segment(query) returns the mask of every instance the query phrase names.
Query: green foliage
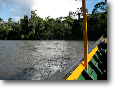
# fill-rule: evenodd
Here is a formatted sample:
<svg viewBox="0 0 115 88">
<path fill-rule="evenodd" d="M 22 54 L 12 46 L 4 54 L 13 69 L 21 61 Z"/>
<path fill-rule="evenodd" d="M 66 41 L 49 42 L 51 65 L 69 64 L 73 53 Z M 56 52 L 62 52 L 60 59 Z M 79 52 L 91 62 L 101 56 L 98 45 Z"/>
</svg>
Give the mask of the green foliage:
<svg viewBox="0 0 115 88">
<path fill-rule="evenodd" d="M 0 23 L 1 23 L 3 19 L 1 17 L 0 19 Z"/>
<path fill-rule="evenodd" d="M 31 18 L 28 18 L 27 14 L 26 16 L 25 14 L 23 19 L 20 19 L 20 24 L 19 22 L 17 23 L 12 21 L 12 18 L 10 18 L 8 19 L 8 23 L 5 22 L 4 23 L 2 18 L 0 18 L 0 39 L 13 39 L 18 40 L 22 39 L 27 40 L 27 39 L 38 40 L 49 40 L 53 39 L 58 40 L 83 40 L 83 18 L 75 19 L 71 18 L 76 14 L 79 16 L 82 15 L 82 8 L 78 8 L 76 12 L 69 12 L 69 15 L 66 17 L 60 17 L 55 19 L 48 17 L 44 18 L 46 19 L 44 20 L 38 16 L 37 15 L 35 12 L 36 11 L 31 11 Z M 105 7 L 105 2 L 103 3 L 99 3 L 95 5 L 95 9 L 93 10 L 93 14 L 89 15 L 88 16 L 88 25 L 87 23 L 88 31 L 88 39 L 91 40 L 96 40 L 101 36 L 104 34 L 105 34 L 107 38 L 107 11 Z M 103 11 L 101 13 L 97 11 L 99 9 L 97 8 L 102 8 Z M 88 13 L 88 10 L 87 11 Z"/>
<path fill-rule="evenodd" d="M 103 12 L 107 12 L 107 0 L 103 1 L 105 2 L 101 2 L 95 5 L 94 7 L 95 7 L 92 12 L 92 14 Z"/>
<path fill-rule="evenodd" d="M 8 21 L 8 23 L 12 23 L 12 18 L 9 18 Z"/>
<path fill-rule="evenodd" d="M 96 40 L 104 34 L 106 38 L 107 36 L 107 14 L 105 13 L 94 13 L 96 14 L 92 14 L 92 15 L 88 17 L 88 34 L 89 40 Z M 98 35 L 98 36 L 97 37 L 97 35 Z"/>
</svg>

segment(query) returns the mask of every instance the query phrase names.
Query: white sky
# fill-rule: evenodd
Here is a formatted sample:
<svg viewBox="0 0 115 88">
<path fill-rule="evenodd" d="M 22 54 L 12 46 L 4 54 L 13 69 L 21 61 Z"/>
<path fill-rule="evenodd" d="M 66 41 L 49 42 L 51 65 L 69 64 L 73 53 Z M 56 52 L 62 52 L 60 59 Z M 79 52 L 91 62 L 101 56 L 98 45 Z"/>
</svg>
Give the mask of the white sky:
<svg viewBox="0 0 115 88">
<path fill-rule="evenodd" d="M 35 0 L 36 5 L 35 3 L 35 5 L 31 7 L 31 10 L 37 10 L 37 12 L 36 12 L 40 17 L 44 18 L 48 16 L 55 18 L 60 17 L 67 16 L 69 13 L 69 11 L 76 11 L 76 9 L 82 7 L 82 2 L 79 0 L 78 1 L 72 0 Z"/>
<path fill-rule="evenodd" d="M 70 11 L 74 11 L 74 13 L 77 9 L 78 8 L 82 7 L 82 0 L 0 0 L 0 9 L 1 13 L 0 15 L 6 22 L 8 18 L 13 18 L 15 22 L 16 21 L 19 21 L 22 17 L 23 19 L 24 15 L 28 15 L 29 19 L 31 16 L 31 11 L 33 10 L 37 10 L 37 12 L 36 12 L 38 16 L 41 16 L 39 17 L 46 19 L 44 18 L 50 16 L 50 17 L 55 19 L 55 18 L 68 16 Z"/>
</svg>

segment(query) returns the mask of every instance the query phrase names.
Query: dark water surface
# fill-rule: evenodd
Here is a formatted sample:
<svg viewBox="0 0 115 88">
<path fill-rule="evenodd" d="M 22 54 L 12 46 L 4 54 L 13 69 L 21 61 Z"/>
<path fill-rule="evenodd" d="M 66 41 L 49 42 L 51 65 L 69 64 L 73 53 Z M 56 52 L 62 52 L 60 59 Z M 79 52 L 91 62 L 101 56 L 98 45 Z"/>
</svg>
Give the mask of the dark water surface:
<svg viewBox="0 0 115 88">
<path fill-rule="evenodd" d="M 58 41 L 57 40 L 45 41 L 35 41 L 31 40 L 27 41 L 22 41 L 14 40 L 16 41 L 11 41 L 5 40 L 7 41 L 0 40 L 0 79 L 5 80 L 5 79 L 22 80 L 44 80 L 46 79 L 58 70 L 60 70 L 64 68 L 75 59 L 82 53 L 83 53 L 83 41 L 66 41 L 62 40 Z M 94 41 L 89 41 L 89 47 L 96 42 Z"/>
</svg>

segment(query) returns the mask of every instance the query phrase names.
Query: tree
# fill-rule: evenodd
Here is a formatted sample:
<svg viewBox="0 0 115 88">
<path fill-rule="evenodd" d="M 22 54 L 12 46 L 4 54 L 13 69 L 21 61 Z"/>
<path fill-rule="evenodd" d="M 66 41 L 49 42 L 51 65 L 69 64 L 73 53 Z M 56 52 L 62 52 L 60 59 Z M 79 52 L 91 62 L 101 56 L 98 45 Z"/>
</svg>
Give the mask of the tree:
<svg viewBox="0 0 115 88">
<path fill-rule="evenodd" d="M 8 21 L 8 23 L 12 23 L 12 18 L 9 18 Z"/>
<path fill-rule="evenodd" d="M 65 37 L 67 39 L 70 37 L 71 33 L 71 32 L 73 25 L 74 20 L 69 16 L 65 17 L 64 23 L 64 27 Z"/>
<path fill-rule="evenodd" d="M 76 12 L 74 12 L 70 11 L 68 16 L 64 17 L 60 17 L 55 19 L 49 17 L 49 16 L 44 19 L 39 17 L 35 12 L 36 10 L 35 11 L 31 11 L 31 16 L 29 19 L 27 15 L 26 16 L 25 14 L 23 19 L 20 19 L 20 24 L 19 22 L 17 23 L 12 21 L 12 18 L 10 18 L 9 17 L 8 22 L 3 22 L 1 21 L 4 19 L 0 18 L 1 25 L 0 26 L 0 39 L 34 39 L 41 40 L 56 39 L 61 40 L 59 39 L 67 40 L 65 39 L 74 40 L 82 40 L 83 38 L 83 24 L 82 20 L 84 19 L 80 19 L 80 16 L 84 15 L 83 14 L 82 8 L 77 8 Z M 95 5 L 94 14 L 89 15 L 87 18 L 88 18 L 88 23 L 87 21 L 88 27 L 88 36 L 90 40 L 97 40 L 103 33 L 107 34 L 107 8 L 105 2 L 104 3 L 102 2 L 103 3 L 97 4 Z M 102 11 L 101 13 L 97 11 L 101 11 L 98 9 L 102 9 Z M 73 18 L 77 18 L 78 16 L 78 20 Z M 88 14 L 88 10 L 86 8 L 87 12 Z M 12 30 L 9 30 L 10 29 Z"/>
<path fill-rule="evenodd" d="M 24 19 L 20 19 L 20 23 L 21 31 L 20 33 L 24 36 L 25 40 L 27 38 L 29 38 L 29 34 L 28 23 L 28 16 L 26 15 L 24 15 Z"/>
<path fill-rule="evenodd" d="M 105 2 L 101 2 L 95 5 L 94 7 L 95 7 L 92 12 L 92 14 L 103 12 L 107 12 L 107 0 L 103 1 Z"/>
<path fill-rule="evenodd" d="M 0 18 L 0 25 L 1 27 L 1 23 L 3 20 L 4 19 Z"/>
<path fill-rule="evenodd" d="M 76 16 L 78 16 L 78 21 L 79 19 L 80 21 L 80 17 L 84 15 L 83 14 L 82 7 L 81 8 L 77 8 L 76 12 L 74 12 L 70 11 L 69 14 L 72 18 L 77 18 Z M 88 13 L 88 9 L 86 9 L 87 14 Z"/>
<path fill-rule="evenodd" d="M 43 34 L 45 39 L 50 39 L 54 38 L 56 30 L 55 32 L 56 25 L 54 24 L 56 23 L 54 19 L 52 17 L 51 19 L 49 15 L 48 17 L 46 17 L 44 22 L 45 24 L 44 25 L 44 29 L 42 33 Z"/>
<path fill-rule="evenodd" d="M 33 25 L 34 27 L 36 22 L 37 18 L 36 20 L 37 16 L 38 15 L 34 12 L 37 11 L 36 9 L 35 11 L 31 11 L 31 19 L 30 17 L 31 22 Z"/>
<path fill-rule="evenodd" d="M 43 19 L 38 16 L 36 18 L 35 26 L 34 30 L 35 28 L 35 35 L 37 39 L 39 38 L 40 40 L 40 37 L 38 37 L 42 35 L 42 32 L 44 28 L 44 24 Z"/>
<path fill-rule="evenodd" d="M 0 24 L 3 20 L 2 17 L 1 19 L 0 17 Z"/>
</svg>

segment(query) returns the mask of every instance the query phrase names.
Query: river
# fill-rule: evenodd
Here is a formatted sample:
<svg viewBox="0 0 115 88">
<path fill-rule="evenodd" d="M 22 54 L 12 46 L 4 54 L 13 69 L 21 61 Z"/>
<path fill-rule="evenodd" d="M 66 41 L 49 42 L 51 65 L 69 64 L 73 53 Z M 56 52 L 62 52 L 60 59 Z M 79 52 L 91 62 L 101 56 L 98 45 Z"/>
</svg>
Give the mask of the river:
<svg viewBox="0 0 115 88">
<path fill-rule="evenodd" d="M 23 41 L 15 40 L 0 40 L 0 80 L 44 80 L 51 76 L 54 73 L 58 70 L 60 70 L 64 68 L 75 59 L 82 53 L 83 53 L 83 43 L 84 45 L 83 41 L 73 41 L 55 40 L 44 40 L 40 41 L 28 40 L 21 40 Z M 94 41 L 89 41 L 89 47 L 96 42 Z"/>
</svg>

